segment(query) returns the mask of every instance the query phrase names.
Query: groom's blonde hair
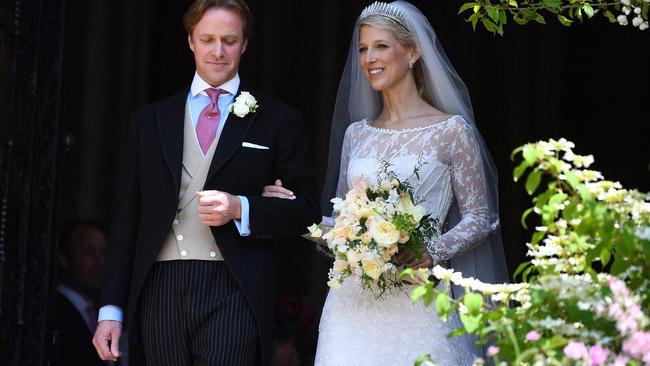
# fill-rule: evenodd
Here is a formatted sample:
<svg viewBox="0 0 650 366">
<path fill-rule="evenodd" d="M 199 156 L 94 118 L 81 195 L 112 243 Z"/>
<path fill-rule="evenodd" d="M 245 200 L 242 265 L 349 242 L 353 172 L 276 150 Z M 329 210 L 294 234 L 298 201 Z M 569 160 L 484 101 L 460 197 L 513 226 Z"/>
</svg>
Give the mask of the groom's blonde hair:
<svg viewBox="0 0 650 366">
<path fill-rule="evenodd" d="M 206 11 L 212 8 L 221 8 L 233 11 L 239 15 L 243 22 L 243 33 L 245 38 L 248 39 L 253 35 L 253 17 L 246 3 L 242 0 L 195 0 L 190 6 L 184 15 L 183 20 L 183 26 L 190 37 L 196 25 L 202 18 Z"/>
</svg>

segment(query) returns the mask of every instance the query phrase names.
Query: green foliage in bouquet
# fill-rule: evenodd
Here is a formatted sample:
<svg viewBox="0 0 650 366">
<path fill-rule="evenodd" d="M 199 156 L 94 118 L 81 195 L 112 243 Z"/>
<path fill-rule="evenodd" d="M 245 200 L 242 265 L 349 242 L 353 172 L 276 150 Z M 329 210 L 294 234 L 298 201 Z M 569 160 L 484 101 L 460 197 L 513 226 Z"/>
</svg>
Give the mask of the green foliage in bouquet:
<svg viewBox="0 0 650 366">
<path fill-rule="evenodd" d="M 530 22 L 545 24 L 548 17 L 555 17 L 563 26 L 570 26 L 576 21 L 582 22 L 595 16 L 600 13 L 612 23 L 617 23 L 623 26 L 630 24 L 640 30 L 648 29 L 648 12 L 650 5 L 648 0 L 622 0 L 618 1 L 596 0 L 476 0 L 462 4 L 458 13 L 471 13 L 466 20 L 471 23 L 474 29 L 479 22 L 488 31 L 494 34 L 503 35 L 505 26 L 509 19 L 520 25 L 524 25 Z"/>
<path fill-rule="evenodd" d="M 514 181 L 523 181 L 527 192 L 532 196 L 533 206 L 522 215 L 522 223 L 526 228 L 529 222 L 536 221 L 535 230 L 528 245 L 530 261 L 519 266 L 514 277 L 522 282 L 510 284 L 487 284 L 473 278 L 464 278 L 461 273 L 439 267 L 433 269 L 432 276 L 443 283 L 437 288 L 434 281 L 425 280 L 412 294 L 413 299 L 435 304 L 438 314 L 444 319 L 459 314 L 463 327 L 453 332 L 449 336 L 471 334 L 478 337 L 480 344 L 491 344 L 486 355 L 500 365 L 650 365 L 650 194 L 624 189 L 620 183 L 604 180 L 601 173 L 587 168 L 593 163 L 593 157 L 574 154 L 571 141 L 553 139 L 524 145 L 514 150 L 512 158 L 522 160 L 514 170 Z M 449 296 L 451 283 L 465 288 L 465 295 L 454 300 Z"/>
</svg>

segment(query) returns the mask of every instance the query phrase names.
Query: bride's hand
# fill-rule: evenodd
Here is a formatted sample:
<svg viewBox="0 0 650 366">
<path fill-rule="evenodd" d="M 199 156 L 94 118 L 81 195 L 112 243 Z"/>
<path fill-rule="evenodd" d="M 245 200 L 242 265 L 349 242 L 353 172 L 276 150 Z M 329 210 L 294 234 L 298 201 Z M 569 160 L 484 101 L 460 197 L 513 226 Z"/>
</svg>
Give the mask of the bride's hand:
<svg viewBox="0 0 650 366">
<path fill-rule="evenodd" d="M 408 251 L 404 251 L 396 255 L 396 259 L 406 267 L 414 269 L 425 268 L 429 268 L 433 267 L 433 261 L 431 257 L 427 251 L 423 250 L 419 259 L 416 256 L 416 255 Z"/>
<path fill-rule="evenodd" d="M 262 194 L 263 197 L 272 197 L 284 199 L 290 199 L 292 200 L 296 198 L 293 192 L 287 189 L 282 186 L 282 181 L 279 179 L 277 179 L 274 185 L 269 185 L 264 187 Z"/>
</svg>

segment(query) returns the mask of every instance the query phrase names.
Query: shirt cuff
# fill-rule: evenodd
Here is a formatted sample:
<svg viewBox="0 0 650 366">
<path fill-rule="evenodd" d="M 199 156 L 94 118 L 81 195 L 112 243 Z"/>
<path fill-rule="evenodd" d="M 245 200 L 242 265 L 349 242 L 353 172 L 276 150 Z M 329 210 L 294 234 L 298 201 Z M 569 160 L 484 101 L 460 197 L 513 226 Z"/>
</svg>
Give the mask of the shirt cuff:
<svg viewBox="0 0 650 366">
<path fill-rule="evenodd" d="M 240 198 L 241 208 L 241 217 L 239 220 L 235 218 L 234 222 L 241 236 L 249 236 L 251 232 L 250 230 L 249 211 L 249 204 L 248 199 L 244 196 L 237 196 Z"/>
<path fill-rule="evenodd" d="M 105 320 L 111 320 L 121 322 L 123 322 L 123 312 L 121 308 L 117 306 L 111 305 L 105 305 L 99 309 L 98 322 Z"/>
</svg>

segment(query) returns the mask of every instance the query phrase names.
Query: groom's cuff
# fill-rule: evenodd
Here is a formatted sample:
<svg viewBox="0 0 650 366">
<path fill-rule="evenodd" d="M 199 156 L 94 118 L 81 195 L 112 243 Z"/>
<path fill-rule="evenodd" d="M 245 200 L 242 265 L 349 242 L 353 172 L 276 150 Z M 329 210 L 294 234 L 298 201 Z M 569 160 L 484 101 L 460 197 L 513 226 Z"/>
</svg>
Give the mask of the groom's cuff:
<svg viewBox="0 0 650 366">
<path fill-rule="evenodd" d="M 105 305 L 99 309 L 98 322 L 105 320 L 111 320 L 116 321 L 123 322 L 123 312 L 121 308 L 117 306 L 111 305 Z"/>
<path fill-rule="evenodd" d="M 241 236 L 249 236 L 251 232 L 250 232 L 249 209 L 249 204 L 248 199 L 244 196 L 238 196 L 240 200 L 241 206 L 241 217 L 239 220 L 235 219 L 234 221 L 237 228 Z"/>
</svg>

